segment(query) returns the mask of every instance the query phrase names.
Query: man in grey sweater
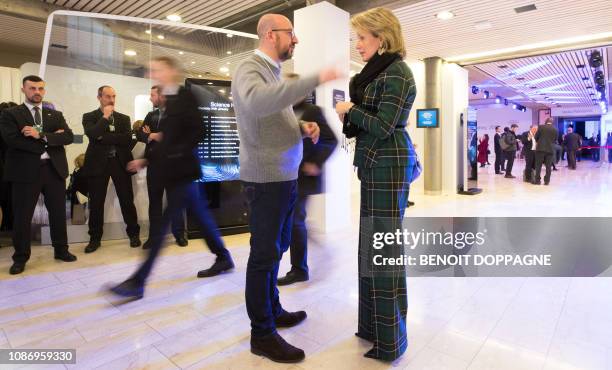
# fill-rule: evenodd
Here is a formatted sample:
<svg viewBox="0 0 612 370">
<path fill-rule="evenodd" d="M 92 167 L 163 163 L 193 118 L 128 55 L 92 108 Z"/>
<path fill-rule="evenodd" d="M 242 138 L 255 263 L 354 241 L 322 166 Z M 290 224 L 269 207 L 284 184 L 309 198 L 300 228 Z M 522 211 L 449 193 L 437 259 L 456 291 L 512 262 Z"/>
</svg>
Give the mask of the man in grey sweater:
<svg viewBox="0 0 612 370">
<path fill-rule="evenodd" d="M 251 323 L 251 352 L 279 362 L 298 362 L 304 359 L 304 352 L 284 341 L 276 331 L 276 327 L 292 327 L 307 318 L 305 311 L 291 312 L 285 311 L 280 304 L 277 286 L 277 275 L 282 254 L 287 250 L 290 242 L 294 206 L 297 194 L 297 182 L 299 166 L 302 159 L 302 139 L 309 136 L 316 144 L 319 134 L 319 126 L 313 122 L 298 122 L 292 108 L 293 104 L 301 100 L 318 85 L 340 77 L 335 69 L 324 69 L 317 75 L 298 80 L 282 81 L 280 62 L 291 59 L 295 46 L 298 42 L 289 19 L 281 15 L 266 14 L 258 22 L 259 49 L 237 67 L 232 84 L 232 92 L 237 119 L 240 142 L 240 174 L 250 211 L 251 250 L 247 266 L 245 295 L 247 310 Z"/>
</svg>

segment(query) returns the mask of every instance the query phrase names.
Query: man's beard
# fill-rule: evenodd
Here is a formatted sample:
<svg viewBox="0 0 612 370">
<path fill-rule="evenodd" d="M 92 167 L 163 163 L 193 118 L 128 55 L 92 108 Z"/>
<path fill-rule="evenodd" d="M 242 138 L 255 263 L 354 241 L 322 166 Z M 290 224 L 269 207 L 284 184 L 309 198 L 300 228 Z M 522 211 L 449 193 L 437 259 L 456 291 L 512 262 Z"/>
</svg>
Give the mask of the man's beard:
<svg viewBox="0 0 612 370">
<path fill-rule="evenodd" d="M 30 102 L 38 104 L 38 103 L 42 102 L 43 99 L 42 96 L 38 95 L 34 95 L 29 99 L 28 99 Z"/>
<path fill-rule="evenodd" d="M 278 51 L 280 52 L 278 54 L 281 61 L 285 61 L 291 59 L 293 56 L 293 52 L 294 46 L 292 43 L 286 50 L 282 51 Z"/>
</svg>

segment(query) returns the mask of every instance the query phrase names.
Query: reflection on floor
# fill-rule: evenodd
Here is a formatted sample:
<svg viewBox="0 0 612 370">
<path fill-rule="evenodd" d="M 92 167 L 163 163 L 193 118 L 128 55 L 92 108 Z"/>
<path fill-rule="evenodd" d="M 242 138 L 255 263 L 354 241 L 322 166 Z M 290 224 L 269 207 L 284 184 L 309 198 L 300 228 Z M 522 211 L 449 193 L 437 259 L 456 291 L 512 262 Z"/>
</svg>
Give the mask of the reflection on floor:
<svg viewBox="0 0 612 370">
<path fill-rule="evenodd" d="M 310 251 L 311 281 L 281 288 L 281 300 L 287 310 L 305 309 L 309 315 L 304 325 L 280 331 L 288 341 L 305 349 L 307 360 L 297 365 L 278 365 L 249 353 L 249 324 L 244 305 L 245 268 L 248 255 L 248 234 L 225 237 L 238 267 L 233 273 L 205 280 L 195 278 L 196 271 L 212 263 L 213 259 L 201 241 L 191 241 L 186 249 L 170 244 L 156 268 L 144 300 L 121 305 L 100 291 L 106 283 L 120 281 L 132 272 L 143 252 L 129 247 L 126 241 L 106 242 L 97 253 L 84 255 L 84 244 L 71 246 L 80 259 L 75 265 L 55 262 L 49 247 L 35 247 L 25 273 L 19 277 L 8 276 L 12 248 L 0 247 L 0 348 L 77 348 L 77 369 L 174 369 L 178 368 L 201 369 L 381 369 L 393 367 L 416 369 L 612 369 L 612 293 L 612 280 L 603 278 L 409 278 L 409 349 L 404 357 L 392 364 L 382 363 L 362 357 L 369 348 L 367 343 L 354 336 L 357 318 L 356 247 L 355 229 L 331 235 L 313 235 Z M 570 172 L 563 168 L 555 174 L 550 187 L 539 187 L 481 172 L 481 183 L 486 192 L 478 196 L 414 197 L 417 207 L 409 209 L 409 215 L 500 215 L 567 214 L 609 216 L 612 211 L 608 188 L 612 170 L 606 163 L 600 168 L 583 162 L 577 172 Z M 281 274 L 288 270 L 288 260 L 284 258 Z M 46 368 L 65 368 L 61 365 Z"/>
<path fill-rule="evenodd" d="M 549 187 L 542 184 L 538 186 L 523 182 L 524 160 L 516 160 L 512 173 L 517 178 L 509 180 L 502 175 L 495 175 L 493 165 L 478 169 L 478 187 L 483 189 L 483 193 L 475 196 L 458 195 L 430 197 L 416 195 L 410 199 L 419 202 L 419 206 L 410 211 L 412 215 L 421 216 L 524 216 L 528 217 L 545 216 L 566 217 L 570 216 L 585 217 L 605 217 L 612 216 L 612 164 L 603 162 L 582 161 L 577 163 L 577 170 L 569 170 L 564 160 L 557 165 L 558 171 L 553 171 Z M 543 166 L 541 175 L 543 179 L 545 171 Z M 490 156 L 491 163 L 495 156 Z"/>
</svg>

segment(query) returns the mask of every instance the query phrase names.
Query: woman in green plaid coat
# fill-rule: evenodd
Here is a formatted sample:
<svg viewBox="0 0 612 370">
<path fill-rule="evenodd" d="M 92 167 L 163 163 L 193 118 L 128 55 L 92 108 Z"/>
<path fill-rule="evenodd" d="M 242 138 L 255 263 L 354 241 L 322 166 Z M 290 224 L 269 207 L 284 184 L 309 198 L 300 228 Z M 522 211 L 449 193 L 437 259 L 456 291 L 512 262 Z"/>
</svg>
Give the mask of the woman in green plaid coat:
<svg viewBox="0 0 612 370">
<path fill-rule="evenodd" d="M 416 95 L 416 89 L 412 72 L 403 61 L 405 50 L 399 21 L 389 10 L 376 8 L 356 15 L 350 21 L 357 35 L 357 49 L 366 64 L 362 71 L 351 80 L 350 87 L 351 102 L 339 102 L 335 108 L 344 123 L 343 131 L 349 137 L 356 137 L 356 148 L 354 161 L 361 182 L 360 237 L 358 256 L 359 262 L 359 319 L 357 336 L 373 343 L 373 348 L 364 356 L 387 361 L 393 361 L 402 355 L 407 347 L 406 317 L 407 311 L 406 278 L 405 268 L 401 266 L 382 267 L 374 265 L 373 256 L 396 258 L 402 256 L 403 250 L 398 246 L 386 245 L 381 249 L 374 249 L 373 242 L 374 233 L 394 232 L 402 227 L 401 223 L 407 204 L 409 188 L 416 162 L 416 153 L 406 129 L 407 120 Z"/>
</svg>

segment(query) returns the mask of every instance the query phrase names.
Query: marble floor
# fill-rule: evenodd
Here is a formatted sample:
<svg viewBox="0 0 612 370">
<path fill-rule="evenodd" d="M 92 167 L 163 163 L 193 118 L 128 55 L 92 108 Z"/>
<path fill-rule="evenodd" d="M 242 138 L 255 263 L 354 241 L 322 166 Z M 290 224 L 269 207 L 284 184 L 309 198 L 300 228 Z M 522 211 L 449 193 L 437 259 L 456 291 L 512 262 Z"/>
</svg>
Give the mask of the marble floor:
<svg viewBox="0 0 612 370">
<path fill-rule="evenodd" d="M 78 263 L 68 264 L 54 261 L 50 247 L 37 246 L 24 274 L 17 277 L 8 275 L 12 248 L 0 247 L 0 348 L 73 348 L 77 350 L 77 365 L 21 365 L 13 368 L 137 369 L 382 369 L 386 368 L 425 369 L 612 369 L 612 280 L 607 278 L 408 278 L 409 304 L 408 320 L 409 348 L 402 358 L 390 364 L 363 358 L 369 344 L 355 337 L 357 314 L 356 230 L 352 229 L 327 235 L 312 235 L 309 254 L 311 281 L 280 288 L 282 303 L 287 310 L 306 309 L 309 317 L 301 326 L 279 330 L 286 340 L 306 350 L 307 360 L 296 365 L 276 364 L 249 353 L 249 324 L 244 305 L 245 268 L 248 255 L 248 234 L 224 237 L 238 267 L 231 273 L 208 279 L 195 279 L 196 272 L 212 263 L 213 258 L 200 240 L 192 240 L 186 249 L 169 244 L 157 265 L 144 299 L 123 305 L 102 292 L 106 284 L 120 281 L 129 275 L 142 258 L 143 250 L 129 248 L 126 241 L 105 242 L 96 253 L 85 255 L 83 243 L 70 248 L 79 258 Z M 539 187 L 493 175 L 490 167 L 480 169 L 480 183 L 486 192 L 474 197 L 459 196 L 433 197 L 414 194 L 415 207 L 408 210 L 408 215 L 580 215 L 611 216 L 612 202 L 608 187 L 612 178 L 612 165 L 583 162 L 577 172 L 560 167 L 549 187 Z M 288 270 L 288 257 L 280 268 L 282 274 Z"/>
</svg>

